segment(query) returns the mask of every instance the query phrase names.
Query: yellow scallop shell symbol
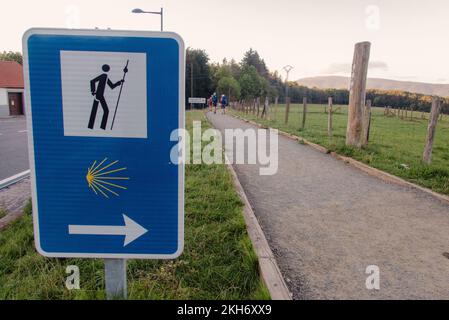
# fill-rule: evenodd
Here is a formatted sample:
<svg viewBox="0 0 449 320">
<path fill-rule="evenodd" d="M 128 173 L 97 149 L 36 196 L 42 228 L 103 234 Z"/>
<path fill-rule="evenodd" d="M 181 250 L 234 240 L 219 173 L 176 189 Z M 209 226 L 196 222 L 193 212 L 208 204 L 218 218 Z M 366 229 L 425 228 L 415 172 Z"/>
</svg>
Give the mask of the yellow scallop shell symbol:
<svg viewBox="0 0 449 320">
<path fill-rule="evenodd" d="M 131 179 L 129 177 L 121 176 L 117 176 L 117 173 L 128 169 L 124 167 L 114 169 L 114 167 L 118 162 L 118 160 L 111 162 L 107 164 L 108 159 L 106 158 L 99 163 L 95 160 L 92 165 L 88 169 L 86 178 L 89 188 L 91 188 L 95 194 L 103 196 L 108 199 L 110 195 L 119 196 L 119 190 L 126 190 L 127 187 L 120 185 L 120 181 Z"/>
</svg>

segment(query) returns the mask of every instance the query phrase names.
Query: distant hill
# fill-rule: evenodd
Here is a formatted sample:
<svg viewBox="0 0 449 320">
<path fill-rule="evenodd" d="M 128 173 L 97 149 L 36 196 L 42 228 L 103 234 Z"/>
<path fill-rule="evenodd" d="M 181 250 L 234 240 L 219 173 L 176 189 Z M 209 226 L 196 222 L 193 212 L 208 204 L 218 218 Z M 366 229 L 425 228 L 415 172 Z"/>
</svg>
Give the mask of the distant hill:
<svg viewBox="0 0 449 320">
<path fill-rule="evenodd" d="M 436 95 L 444 97 L 449 97 L 449 84 L 436 84 L 416 82 L 403 81 L 375 78 L 369 78 L 367 85 L 368 89 L 395 90 L 405 91 L 430 95 Z M 349 89 L 349 84 L 350 78 L 341 76 L 318 76 L 314 77 L 304 78 L 297 81 L 298 84 L 312 88 L 315 87 L 322 89 L 332 88 L 339 89 Z"/>
</svg>

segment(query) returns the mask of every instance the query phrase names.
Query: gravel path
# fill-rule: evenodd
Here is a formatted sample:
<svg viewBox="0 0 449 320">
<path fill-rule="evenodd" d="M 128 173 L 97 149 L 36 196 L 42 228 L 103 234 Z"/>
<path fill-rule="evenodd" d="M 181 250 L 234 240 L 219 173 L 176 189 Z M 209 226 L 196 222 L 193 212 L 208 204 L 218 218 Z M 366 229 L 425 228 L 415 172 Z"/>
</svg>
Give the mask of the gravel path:
<svg viewBox="0 0 449 320">
<path fill-rule="evenodd" d="M 259 165 L 234 165 L 236 172 L 277 259 L 280 268 L 295 299 L 449 299 L 449 206 L 427 194 L 414 189 L 386 183 L 327 155 L 285 137 L 279 135 L 279 170 L 274 176 L 259 176 Z M 222 131 L 227 128 L 257 128 L 245 122 L 228 116 L 209 113 L 208 116 L 216 128 Z M 365 271 L 368 265 L 377 265 L 380 269 L 380 290 L 368 290 L 365 285 L 366 277 Z"/>
</svg>

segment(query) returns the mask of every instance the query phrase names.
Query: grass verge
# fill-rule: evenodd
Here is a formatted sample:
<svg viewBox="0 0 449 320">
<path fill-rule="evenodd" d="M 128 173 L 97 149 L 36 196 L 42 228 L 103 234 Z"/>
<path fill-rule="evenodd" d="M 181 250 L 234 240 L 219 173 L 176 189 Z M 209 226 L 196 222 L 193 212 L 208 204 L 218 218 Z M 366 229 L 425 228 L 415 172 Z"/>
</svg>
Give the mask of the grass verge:
<svg viewBox="0 0 449 320">
<path fill-rule="evenodd" d="M 176 260 L 168 261 L 136 260 L 128 260 L 128 293 L 130 299 L 269 299 L 269 294 L 259 275 L 257 258 L 247 233 L 242 211 L 243 205 L 233 187 L 232 181 L 225 165 L 186 165 L 185 249 L 183 255 Z M 0 299 L 105 299 L 103 261 L 98 259 L 53 259 L 41 257 L 34 248 L 32 225 L 31 204 L 25 207 L 25 215 L 0 233 Z M 66 277 L 65 268 L 70 265 L 77 265 L 80 270 L 81 290 L 67 290 L 64 285 Z M 193 120 L 201 120 L 203 130 L 210 127 L 201 111 L 187 112 L 186 118 L 187 128 L 191 129 Z"/>
<path fill-rule="evenodd" d="M 384 116 L 382 108 L 373 108 L 369 145 L 361 149 L 352 148 L 345 145 L 347 117 L 347 106 L 334 106 L 333 125 L 333 135 L 330 139 L 327 132 L 328 115 L 325 111 L 325 105 L 308 105 L 308 111 L 306 119 L 306 126 L 302 130 L 302 105 L 292 104 L 290 111 L 288 124 L 285 124 L 285 106 L 280 105 L 276 111 L 272 106 L 270 114 L 271 119 L 261 119 L 252 114 L 246 114 L 232 109 L 231 113 L 259 123 L 264 126 L 272 127 L 304 138 L 310 141 L 323 146 L 342 155 L 348 156 L 374 167 L 405 179 L 422 186 L 444 194 L 449 194 L 449 121 L 446 115 L 438 123 L 435 138 L 431 165 L 424 164 L 421 160 L 426 138 L 428 115 L 420 112 L 408 113 L 404 119 L 393 116 Z"/>
<path fill-rule="evenodd" d="M 6 216 L 7 215 L 7 211 L 4 209 L 0 208 L 0 219 Z"/>
</svg>

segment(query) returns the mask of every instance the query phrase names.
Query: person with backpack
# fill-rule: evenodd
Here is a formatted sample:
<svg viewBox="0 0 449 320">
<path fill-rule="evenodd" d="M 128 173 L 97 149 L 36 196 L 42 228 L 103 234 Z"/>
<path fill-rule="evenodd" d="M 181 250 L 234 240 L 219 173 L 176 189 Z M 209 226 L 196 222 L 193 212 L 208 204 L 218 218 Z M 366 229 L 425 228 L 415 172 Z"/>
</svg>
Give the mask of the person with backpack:
<svg viewBox="0 0 449 320">
<path fill-rule="evenodd" d="M 226 114 L 226 106 L 228 105 L 228 101 L 226 95 L 223 94 L 221 97 L 221 101 L 220 101 L 222 109 L 222 113 L 225 114 Z"/>
<path fill-rule="evenodd" d="M 218 98 L 215 92 L 214 93 L 212 97 L 212 100 L 214 108 L 214 113 L 216 113 L 217 109 L 218 102 Z"/>
</svg>

